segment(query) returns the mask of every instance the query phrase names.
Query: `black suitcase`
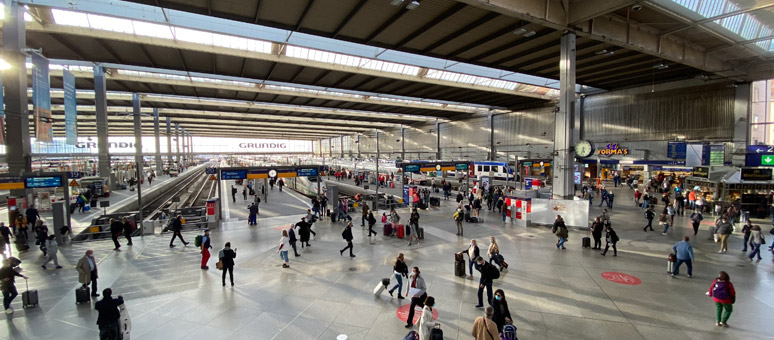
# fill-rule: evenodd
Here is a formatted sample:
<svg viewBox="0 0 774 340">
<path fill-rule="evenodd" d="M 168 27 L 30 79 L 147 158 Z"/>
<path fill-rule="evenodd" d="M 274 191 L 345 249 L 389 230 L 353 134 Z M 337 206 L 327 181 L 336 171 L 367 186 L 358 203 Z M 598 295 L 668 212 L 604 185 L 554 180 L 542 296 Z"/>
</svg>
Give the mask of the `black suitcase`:
<svg viewBox="0 0 774 340">
<path fill-rule="evenodd" d="M 336 214 L 330 214 L 331 223 L 332 222 L 336 222 Z"/>
<path fill-rule="evenodd" d="M 76 304 L 85 303 L 89 302 L 90 300 L 90 288 L 88 287 L 80 287 L 76 289 Z"/>
<path fill-rule="evenodd" d="M 417 230 L 417 237 L 422 240 L 424 240 L 424 229 L 422 227 L 418 227 Z"/>
<path fill-rule="evenodd" d="M 38 306 L 38 291 L 36 290 L 29 290 L 28 284 L 27 283 L 27 279 L 25 279 L 25 284 L 27 289 L 22 295 L 23 309 L 31 308 L 37 306 Z"/>
<path fill-rule="evenodd" d="M 90 207 L 95 208 L 93 207 L 97 207 L 98 203 L 98 201 L 96 200 L 91 200 L 90 203 Z"/>
<path fill-rule="evenodd" d="M 590 237 L 583 237 L 582 242 L 582 248 L 590 248 L 590 244 L 591 240 Z"/>
<path fill-rule="evenodd" d="M 465 265 L 464 258 L 462 253 L 455 253 L 454 270 L 454 275 L 460 277 L 465 277 Z"/>
</svg>

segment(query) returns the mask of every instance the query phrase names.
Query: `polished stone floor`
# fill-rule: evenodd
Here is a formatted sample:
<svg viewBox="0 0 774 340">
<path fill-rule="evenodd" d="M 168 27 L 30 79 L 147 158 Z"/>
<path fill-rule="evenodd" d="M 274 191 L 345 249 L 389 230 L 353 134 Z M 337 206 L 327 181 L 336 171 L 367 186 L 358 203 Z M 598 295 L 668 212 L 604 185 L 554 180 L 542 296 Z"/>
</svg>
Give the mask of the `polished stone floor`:
<svg viewBox="0 0 774 340">
<path fill-rule="evenodd" d="M 73 290 L 78 286 L 74 264 L 87 248 L 94 249 L 100 272 L 99 288 L 109 287 L 124 296 L 133 321 L 132 339 L 334 339 L 343 334 L 349 339 L 402 339 L 407 332 L 395 311 L 409 301 L 392 299 L 386 294 L 375 297 L 371 291 L 381 278 L 391 276 L 393 257 L 403 251 L 410 266 L 420 267 L 436 304 L 445 339 L 471 339 L 470 330 L 474 319 L 483 312 L 475 308 L 478 282 L 453 276 L 453 253 L 463 249 L 472 237 L 486 244 L 489 236 L 497 236 L 502 253 L 511 266 L 494 285 L 504 290 L 521 339 L 769 339 L 774 337 L 774 290 L 772 256 L 767 251 L 762 262 L 751 263 L 742 255 L 740 234 L 734 234 L 728 254 L 717 254 L 717 245 L 709 241 L 705 225 L 694 243 L 697 261 L 693 278 L 671 278 L 665 273 L 666 258 L 672 246 L 688 229 L 687 218 L 677 218 L 678 227 L 665 237 L 659 232 L 641 232 L 645 219 L 631 201 L 630 190 L 619 188 L 612 221 L 621 238 L 618 257 L 600 256 L 598 252 L 579 246 L 584 232 L 572 230 L 567 250 L 556 250 L 555 239 L 547 227 L 517 227 L 498 223 L 498 216 L 484 214 L 486 223 L 465 225 L 465 238 L 457 238 L 451 217 L 452 201 L 442 201 L 442 207 L 421 212 L 426 239 L 421 245 L 407 246 L 407 241 L 379 236 L 371 243 L 355 220 L 355 258 L 335 256 L 344 245 L 340 235 L 342 224 L 322 221 L 313 226 L 318 235 L 297 259 L 291 256 L 291 268 L 282 270 L 277 248 L 281 229 L 299 219 L 301 211 L 285 211 L 285 216 L 261 218 L 257 227 L 248 227 L 245 220 L 225 222 L 213 235 L 215 252 L 228 240 L 238 249 L 235 288 L 222 286 L 212 258 L 209 271 L 199 270 L 199 252 L 193 246 L 168 248 L 168 235 L 136 239 L 134 246 L 113 252 L 110 240 L 62 247 L 59 259 L 65 269 L 40 269 L 41 253 L 34 248 L 21 256 L 30 287 L 40 291 L 40 307 L 22 311 L 20 297 L 13 303 L 16 313 L 0 324 L 0 339 L 97 339 L 96 314 L 92 304 L 76 305 Z M 719 270 L 728 271 L 739 295 L 727 329 L 714 326 L 714 306 L 704 293 Z M 605 280 L 604 272 L 621 272 L 641 279 L 640 285 L 625 285 Z M 186 233 L 186 241 L 192 241 L 195 233 Z M 25 289 L 23 280 L 17 283 L 20 292 Z M 261 209 L 271 209 L 272 199 Z M 598 214 L 601 208 L 594 206 L 591 213 Z"/>
</svg>

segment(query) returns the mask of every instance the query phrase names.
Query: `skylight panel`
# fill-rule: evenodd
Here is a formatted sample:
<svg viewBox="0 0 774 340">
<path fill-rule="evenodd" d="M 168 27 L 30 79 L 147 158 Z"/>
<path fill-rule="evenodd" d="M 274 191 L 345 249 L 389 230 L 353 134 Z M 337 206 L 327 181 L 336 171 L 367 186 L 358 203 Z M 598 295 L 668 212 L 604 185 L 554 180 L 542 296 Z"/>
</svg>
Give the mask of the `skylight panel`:
<svg viewBox="0 0 774 340">
<path fill-rule="evenodd" d="M 736 33 L 738 34 L 741 27 L 742 22 L 744 14 L 739 14 L 733 16 L 727 17 L 720 20 L 720 25 L 732 32 Z"/>
<path fill-rule="evenodd" d="M 755 18 L 749 15 L 745 15 L 746 19 L 741 31 L 740 34 L 745 40 L 749 40 L 755 38 L 762 24 Z"/>
<path fill-rule="evenodd" d="M 54 20 L 57 24 L 71 26 L 82 27 L 86 28 L 90 27 L 87 14 L 78 12 L 60 10 L 58 9 L 53 9 L 51 10 Z"/>
<path fill-rule="evenodd" d="M 136 35 L 154 37 L 166 39 L 170 39 L 170 40 L 174 38 L 171 31 L 169 26 L 137 21 L 133 21 L 134 31 Z"/>
<path fill-rule="evenodd" d="M 774 47 L 774 45 L 772 45 L 772 40 L 765 40 L 763 41 L 757 42 L 756 45 L 767 51 L 771 51 L 774 50 L 772 47 Z"/>
<path fill-rule="evenodd" d="M 88 21 L 91 28 L 110 31 L 131 34 L 135 33 L 132 24 L 132 20 L 110 17 L 100 15 L 88 14 Z"/>
<path fill-rule="evenodd" d="M 699 0 L 673 0 L 673 1 L 682 6 L 692 10 L 693 11 L 697 11 Z"/>
<path fill-rule="evenodd" d="M 698 9 L 697 13 L 705 17 L 713 17 L 722 14 L 727 2 L 726 0 L 704 0 Z"/>
</svg>

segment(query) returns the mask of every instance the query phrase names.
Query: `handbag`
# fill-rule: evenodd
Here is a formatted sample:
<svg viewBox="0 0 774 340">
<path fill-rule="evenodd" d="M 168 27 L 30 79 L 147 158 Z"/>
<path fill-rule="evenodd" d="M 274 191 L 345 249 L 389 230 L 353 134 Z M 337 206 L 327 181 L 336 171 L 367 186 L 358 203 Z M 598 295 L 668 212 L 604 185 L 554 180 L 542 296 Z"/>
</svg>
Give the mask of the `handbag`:
<svg viewBox="0 0 774 340">
<path fill-rule="evenodd" d="M 216 264 L 216 268 L 219 270 L 223 270 L 223 264 L 222 260 L 219 260 Z"/>
</svg>

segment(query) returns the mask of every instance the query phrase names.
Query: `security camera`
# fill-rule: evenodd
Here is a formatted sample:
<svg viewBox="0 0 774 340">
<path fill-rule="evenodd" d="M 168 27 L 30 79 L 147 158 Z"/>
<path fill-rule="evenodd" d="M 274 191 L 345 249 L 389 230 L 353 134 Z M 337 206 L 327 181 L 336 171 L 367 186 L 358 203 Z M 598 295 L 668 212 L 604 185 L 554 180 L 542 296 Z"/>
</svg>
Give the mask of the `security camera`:
<svg viewBox="0 0 774 340">
<path fill-rule="evenodd" d="M 635 5 L 632 5 L 631 9 L 634 11 L 640 11 L 642 9 L 642 5 L 638 4 L 633 4 Z"/>
</svg>

